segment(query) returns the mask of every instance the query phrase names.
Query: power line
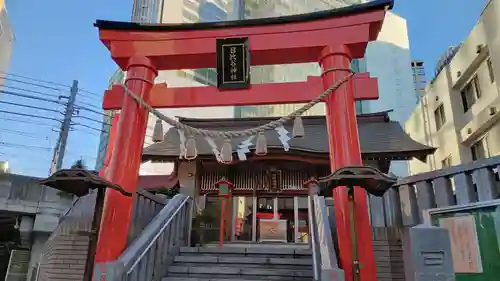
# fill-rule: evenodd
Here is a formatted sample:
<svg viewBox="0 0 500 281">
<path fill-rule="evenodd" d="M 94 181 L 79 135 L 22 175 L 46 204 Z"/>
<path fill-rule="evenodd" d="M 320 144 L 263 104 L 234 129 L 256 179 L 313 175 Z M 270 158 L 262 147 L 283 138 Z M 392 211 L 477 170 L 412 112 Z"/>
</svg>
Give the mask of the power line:
<svg viewBox="0 0 500 281">
<path fill-rule="evenodd" d="M 0 72 L 1 73 L 10 76 L 26 79 L 38 82 L 49 84 L 56 86 L 60 86 L 65 87 L 69 90 L 70 86 L 55 82 L 30 77 L 16 74 L 9 73 L 1 71 Z"/>
<path fill-rule="evenodd" d="M 103 95 L 100 95 L 96 93 L 94 93 L 84 89 L 79 89 L 79 93 L 83 93 L 96 97 L 100 99 L 102 99 Z"/>
<path fill-rule="evenodd" d="M 100 136 L 100 134 L 96 133 L 96 132 L 84 130 L 84 128 L 79 128 L 79 130 L 75 130 L 74 126 L 72 129 L 71 127 L 71 131 L 75 131 L 77 132 L 86 134 L 94 136 Z"/>
<path fill-rule="evenodd" d="M 25 123 L 34 124 L 40 126 L 44 126 L 54 128 L 58 128 L 53 125 L 49 124 L 47 124 L 43 123 L 32 120 L 25 120 L 9 118 L 4 117 L 0 117 L 0 120 L 10 121 L 12 122 Z"/>
<path fill-rule="evenodd" d="M 75 123 L 77 122 L 71 124 L 74 126 L 81 126 L 92 130 L 102 133 L 104 132 L 105 133 L 107 132 L 101 129 L 98 129 L 91 126 L 79 123 Z"/>
<path fill-rule="evenodd" d="M 38 87 L 52 90 L 59 91 L 64 91 L 68 89 L 62 89 L 35 83 L 20 80 L 9 78 L 4 76 L 0 76 L 0 79 L 3 79 L 9 81 L 20 83 L 24 84 Z"/>
<path fill-rule="evenodd" d="M 0 145 L 7 147 L 21 148 L 32 149 L 36 149 L 49 151 L 53 150 L 51 148 L 36 146 L 26 145 L 11 143 L 4 142 L 0 141 Z"/>
<path fill-rule="evenodd" d="M 3 85 L 2 87 L 11 89 L 15 90 L 19 90 L 25 92 L 27 92 L 35 94 L 39 94 L 39 95 L 55 97 L 59 99 L 60 98 L 67 98 L 67 97 L 62 95 L 58 95 L 51 93 L 42 92 L 28 89 L 16 87 L 8 85 Z"/>
<path fill-rule="evenodd" d="M 75 106 L 78 112 L 80 110 L 91 112 L 99 115 L 104 117 L 108 117 L 110 115 L 104 114 L 106 113 L 99 112 L 95 110 L 85 107 L 77 105 Z"/>
<path fill-rule="evenodd" d="M 100 116 L 108 116 L 103 113 L 101 108 L 88 102 L 79 102 L 78 107 L 74 102 L 74 98 L 78 93 L 80 98 L 87 98 L 94 102 L 98 97 L 101 102 L 103 96 L 84 89 L 78 89 L 74 81 L 72 87 L 62 84 L 21 75 L 6 73 L 0 71 L 4 76 L 0 75 L 1 78 L 11 82 L 13 86 L 7 85 L 0 92 L 6 95 L 17 97 L 30 99 L 35 101 L 52 103 L 66 107 L 67 115 L 64 119 L 67 123 L 66 128 L 64 122 L 57 118 L 49 117 L 42 114 L 31 114 L 28 112 L 19 112 L 4 110 L 0 110 L 0 113 L 16 116 L 51 121 L 56 121 L 62 124 L 66 135 L 69 130 L 75 130 L 68 125 L 75 126 L 79 126 L 90 129 L 89 131 L 95 131 L 94 135 L 98 135 L 104 131 L 96 128 L 92 126 L 75 122 L 71 122 L 71 118 L 75 113 L 80 114 L 79 111 L 91 113 Z M 35 110 L 42 110 L 48 112 L 63 113 L 53 107 L 46 107 L 35 104 L 27 104 L 18 100 L 12 101 L 0 100 L 0 103 L 12 106 Z M 53 148 L 40 146 L 32 146 L 10 142 L 0 142 L 0 146 L 21 149 L 34 149 L 46 151 L 51 151 Z M 8 128 L 0 128 L 0 132 L 34 138 L 49 137 L 42 134 L 40 135 Z M 54 131 L 55 125 L 51 125 L 33 120 L 24 120 L 16 118 L 7 118 L 0 115 L 0 119 L 3 120 L 21 123 L 29 123 L 49 127 Z M 52 157 L 58 160 L 55 164 L 62 163 L 65 147 L 61 143 L 57 143 L 55 149 L 59 152 Z M 82 121 L 85 120 L 100 124 L 104 124 L 96 118 L 85 116 L 83 114 L 78 116 Z M 74 154 L 82 156 L 86 158 L 96 158 L 87 153 L 79 153 L 69 150 L 69 154 Z M 68 89 L 71 89 L 72 97 L 68 95 Z M 35 87 L 42 89 L 38 91 Z"/>
<path fill-rule="evenodd" d="M 5 132 L 11 134 L 22 136 L 24 136 L 32 138 L 37 138 L 40 137 L 36 135 L 31 133 L 27 133 L 22 131 L 8 129 L 2 128 L 0 128 L 1 133 L 2 132 Z M 45 138 L 48 139 L 48 137 L 49 136 L 45 135 Z"/>
<path fill-rule="evenodd" d="M 58 119 L 49 117 L 35 115 L 23 113 L 15 112 L 10 111 L 0 110 L 0 113 L 4 113 L 14 115 L 23 116 L 28 117 L 41 119 L 46 120 L 50 120 L 60 122 L 62 123 L 62 121 Z"/>
<path fill-rule="evenodd" d="M 84 116 L 78 115 L 74 117 L 77 118 L 81 118 L 87 120 L 103 125 L 111 126 L 112 125 L 98 120 Z"/>
<path fill-rule="evenodd" d="M 63 114 L 62 112 L 55 110 L 52 109 L 35 106 L 27 105 L 16 103 L 4 101 L 0 100 L 0 103 L 16 106 L 28 108 L 40 110 L 46 111 Z"/>
<path fill-rule="evenodd" d="M 98 108 L 100 107 L 87 103 L 83 102 L 79 101 L 81 102 L 77 102 L 84 105 L 90 107 L 94 108 L 98 110 L 102 110 L 102 108 Z M 75 105 L 78 106 L 78 104 Z"/>
<path fill-rule="evenodd" d="M 35 100 L 48 102 L 62 105 L 66 105 L 63 102 L 55 100 L 43 98 L 25 94 L 8 91 L 2 90 L 0 90 L 0 93 L 2 93 L 7 95 L 11 95 Z"/>
</svg>

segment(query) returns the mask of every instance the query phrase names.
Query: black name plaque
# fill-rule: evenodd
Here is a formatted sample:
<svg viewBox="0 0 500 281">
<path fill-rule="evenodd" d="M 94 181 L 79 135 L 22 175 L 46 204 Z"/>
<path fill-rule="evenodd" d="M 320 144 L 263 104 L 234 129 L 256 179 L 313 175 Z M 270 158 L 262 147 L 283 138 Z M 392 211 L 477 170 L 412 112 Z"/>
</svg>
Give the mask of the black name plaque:
<svg viewBox="0 0 500 281">
<path fill-rule="evenodd" d="M 248 38 L 244 37 L 245 38 L 236 38 L 216 39 L 217 73 L 217 87 L 220 89 L 235 89 L 250 88 L 250 55 L 248 45 Z"/>
</svg>

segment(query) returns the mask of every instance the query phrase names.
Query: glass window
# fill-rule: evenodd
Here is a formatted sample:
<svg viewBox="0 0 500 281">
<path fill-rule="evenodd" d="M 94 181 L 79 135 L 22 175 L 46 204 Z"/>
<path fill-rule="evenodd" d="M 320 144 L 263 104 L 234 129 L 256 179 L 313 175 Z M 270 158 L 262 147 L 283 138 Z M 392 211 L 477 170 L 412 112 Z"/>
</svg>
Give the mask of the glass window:
<svg viewBox="0 0 500 281">
<path fill-rule="evenodd" d="M 485 137 L 484 138 L 480 140 L 471 146 L 470 149 L 473 162 L 474 161 L 482 159 L 485 159 L 489 157 L 489 151 L 487 143 L 488 139 L 489 138 Z"/>
<path fill-rule="evenodd" d="M 443 103 L 437 107 L 437 108 L 434 112 L 435 123 L 436 127 L 436 131 L 437 131 L 445 124 L 446 120 Z"/>
<path fill-rule="evenodd" d="M 475 104 L 476 100 L 480 98 L 481 96 L 481 91 L 479 85 L 479 81 L 477 76 L 474 76 L 471 80 L 461 91 L 461 96 L 464 112 L 466 112 Z"/>
</svg>

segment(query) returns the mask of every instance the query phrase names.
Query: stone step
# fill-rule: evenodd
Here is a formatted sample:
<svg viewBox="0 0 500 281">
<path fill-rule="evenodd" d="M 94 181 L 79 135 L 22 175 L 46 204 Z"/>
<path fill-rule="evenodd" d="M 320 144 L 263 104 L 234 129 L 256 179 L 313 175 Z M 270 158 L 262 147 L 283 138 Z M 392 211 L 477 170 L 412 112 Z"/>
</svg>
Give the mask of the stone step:
<svg viewBox="0 0 500 281">
<path fill-rule="evenodd" d="M 265 265 L 284 266 L 312 267 L 312 259 L 303 258 L 299 259 L 291 258 L 269 258 L 246 256 L 237 257 L 219 256 L 188 256 L 176 256 L 174 260 L 176 263 L 191 264 L 209 264 L 228 265 L 243 264 L 247 266 L 261 266 Z"/>
<path fill-rule="evenodd" d="M 288 248 L 262 247 L 225 247 L 221 248 L 217 247 L 182 247 L 180 250 L 180 255 L 194 255 L 198 256 L 202 255 L 219 256 L 246 256 L 265 257 L 304 258 L 311 258 L 311 250 L 307 249 Z"/>
<path fill-rule="evenodd" d="M 312 281 L 313 279 L 308 277 L 304 278 L 298 277 L 293 278 L 287 277 L 278 276 L 262 277 L 249 277 L 241 276 L 237 278 L 226 278 L 222 277 L 222 278 L 207 276 L 202 274 L 195 277 L 179 277 L 171 276 L 163 278 L 162 281 Z"/>
<path fill-rule="evenodd" d="M 282 264 L 284 265 L 276 264 L 244 264 L 236 263 L 232 264 L 228 263 L 223 264 L 215 263 L 174 263 L 175 266 L 184 266 L 195 267 L 199 266 L 210 267 L 230 267 L 239 268 L 243 267 L 248 268 L 254 268 L 273 269 L 296 270 L 312 270 L 312 266 L 296 265 L 292 265 Z"/>
<path fill-rule="evenodd" d="M 173 265 L 168 268 L 168 276 L 172 276 L 172 274 L 181 274 L 187 277 L 197 273 L 205 276 L 222 277 L 226 276 L 232 278 L 239 276 L 249 276 L 260 277 L 279 276 L 292 278 L 293 277 L 300 277 L 302 278 L 307 277 L 311 278 L 313 274 L 312 269 L 306 269 L 302 270 L 297 268 L 295 269 L 281 269 L 259 268 L 249 268 L 244 265 L 239 267 L 217 266 L 191 266 Z"/>
</svg>

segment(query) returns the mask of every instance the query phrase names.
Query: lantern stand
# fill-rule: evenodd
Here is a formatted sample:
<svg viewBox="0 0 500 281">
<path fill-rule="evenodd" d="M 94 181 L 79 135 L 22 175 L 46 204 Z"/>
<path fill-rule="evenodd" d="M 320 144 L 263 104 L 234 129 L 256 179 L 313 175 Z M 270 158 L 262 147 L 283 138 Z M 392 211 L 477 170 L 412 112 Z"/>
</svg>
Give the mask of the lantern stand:
<svg viewBox="0 0 500 281">
<path fill-rule="evenodd" d="M 221 213 L 220 211 L 221 217 L 220 223 L 219 244 L 220 248 L 224 247 L 223 246 L 224 235 L 225 231 L 224 232 L 225 225 L 224 227 L 225 217 L 226 199 L 231 198 L 232 196 L 232 191 L 234 187 L 233 183 L 232 183 L 228 181 L 223 177 L 222 179 L 215 183 L 217 187 L 218 194 L 221 199 Z"/>
<path fill-rule="evenodd" d="M 347 191 L 349 224 L 352 254 L 353 276 L 353 281 L 360 281 L 360 270 L 362 266 L 359 262 L 359 258 L 358 239 L 356 229 L 356 213 L 354 197 L 355 189 L 357 187 L 364 189 L 368 193 L 377 197 L 381 197 L 397 182 L 397 178 L 391 177 L 383 173 L 379 170 L 375 168 L 366 166 L 347 166 L 336 170 L 336 171 L 326 177 L 319 178 L 319 182 L 325 182 L 329 184 L 319 192 L 321 196 L 333 196 L 333 189 L 340 187 L 346 187 Z"/>
<path fill-rule="evenodd" d="M 131 197 L 132 193 L 126 191 L 119 186 L 110 182 L 99 176 L 95 172 L 82 169 L 63 169 L 56 172 L 47 178 L 39 181 L 38 183 L 78 197 L 82 197 L 89 194 L 94 190 L 97 189 L 97 193 L 94 211 L 90 233 L 84 233 L 90 236 L 86 263 L 85 268 L 83 281 L 92 281 L 92 276 L 97 245 L 102 215 L 104 207 L 104 201 L 107 187 L 117 191 L 124 196 Z"/>
</svg>

